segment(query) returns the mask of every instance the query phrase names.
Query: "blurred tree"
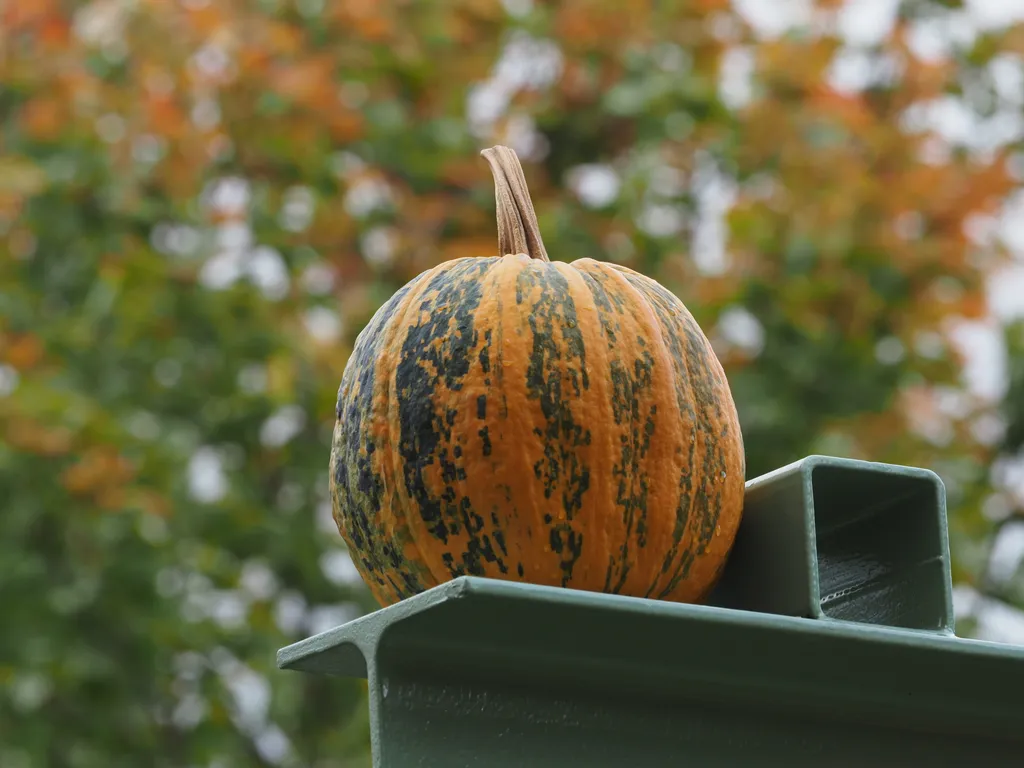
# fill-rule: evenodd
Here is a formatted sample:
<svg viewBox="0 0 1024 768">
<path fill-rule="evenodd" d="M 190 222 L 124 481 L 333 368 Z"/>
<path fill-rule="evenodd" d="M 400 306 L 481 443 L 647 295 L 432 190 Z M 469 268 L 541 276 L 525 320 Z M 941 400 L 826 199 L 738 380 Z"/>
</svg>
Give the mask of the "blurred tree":
<svg viewBox="0 0 1024 768">
<path fill-rule="evenodd" d="M 372 607 L 329 519 L 325 477 L 337 384 L 355 336 L 381 302 L 412 276 L 445 258 L 494 253 L 493 187 L 477 150 L 508 142 L 524 160 L 549 251 L 556 260 L 592 256 L 629 265 L 664 282 L 694 310 L 727 366 L 743 420 L 751 477 L 815 451 L 930 466 L 948 482 L 958 579 L 1009 603 L 1024 595 L 988 580 L 987 553 L 1003 514 L 994 514 L 990 459 L 1021 447 L 1019 370 L 1004 406 L 964 384 L 962 328 L 998 328 L 985 303 L 985 279 L 1008 255 L 997 222 L 1020 179 L 1022 26 L 976 24 L 958 2 L 846 3 L 665 2 L 448 0 L 444 2 L 326 0 L 96 0 L 86 3 L 33 0 L 0 8 L 0 536 L 0 685 L 0 766 L 367 765 L 364 691 L 358 683 L 273 673 L 275 649 Z"/>
</svg>

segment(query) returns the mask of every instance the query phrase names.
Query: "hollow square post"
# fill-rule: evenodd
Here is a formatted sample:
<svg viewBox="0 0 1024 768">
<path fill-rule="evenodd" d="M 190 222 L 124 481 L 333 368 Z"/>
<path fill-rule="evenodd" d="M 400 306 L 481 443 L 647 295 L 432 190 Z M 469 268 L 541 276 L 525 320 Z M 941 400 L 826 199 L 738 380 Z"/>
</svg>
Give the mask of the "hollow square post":
<svg viewBox="0 0 1024 768">
<path fill-rule="evenodd" d="M 747 483 L 743 520 L 726 569 L 711 602 L 717 605 L 778 614 L 953 633 L 954 622 L 944 486 L 938 475 L 925 469 L 823 456 L 811 456 Z"/>
</svg>

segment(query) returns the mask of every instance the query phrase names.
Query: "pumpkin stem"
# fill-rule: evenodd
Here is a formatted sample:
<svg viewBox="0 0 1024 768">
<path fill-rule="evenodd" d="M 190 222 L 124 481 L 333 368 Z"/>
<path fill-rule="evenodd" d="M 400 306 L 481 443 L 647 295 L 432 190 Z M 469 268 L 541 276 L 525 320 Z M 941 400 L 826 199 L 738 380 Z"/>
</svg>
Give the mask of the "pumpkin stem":
<svg viewBox="0 0 1024 768">
<path fill-rule="evenodd" d="M 500 254 L 528 254 L 531 258 L 550 262 L 542 240 L 537 219 L 521 164 L 514 150 L 505 146 L 498 145 L 480 152 L 491 168 L 494 178 L 497 209 L 497 223 Z"/>
</svg>

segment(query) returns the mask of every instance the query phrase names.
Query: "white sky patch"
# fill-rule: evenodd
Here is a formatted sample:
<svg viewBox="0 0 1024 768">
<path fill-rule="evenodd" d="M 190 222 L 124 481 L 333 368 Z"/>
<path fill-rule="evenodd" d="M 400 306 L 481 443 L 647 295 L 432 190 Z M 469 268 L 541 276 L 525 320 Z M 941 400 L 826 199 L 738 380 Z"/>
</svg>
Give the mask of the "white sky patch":
<svg viewBox="0 0 1024 768">
<path fill-rule="evenodd" d="M 275 301 L 282 299 L 289 293 L 290 280 L 288 268 L 281 254 L 275 249 L 268 246 L 259 246 L 250 252 L 245 266 L 245 270 L 250 280 L 256 285 L 266 298 Z"/>
<path fill-rule="evenodd" d="M 260 440 L 263 445 L 269 447 L 281 447 L 298 435 L 305 426 L 306 418 L 305 412 L 299 405 L 287 405 L 280 408 L 262 424 L 260 431 Z"/>
<path fill-rule="evenodd" d="M 899 0 L 847 0 L 837 15 L 837 32 L 849 44 L 859 46 L 874 46 L 883 42 L 893 30 L 899 5 Z"/>
<path fill-rule="evenodd" d="M 1024 190 L 1018 190 L 1009 197 L 1005 202 L 1000 216 L 991 223 L 993 231 L 1012 253 L 1017 260 L 1024 262 Z"/>
<path fill-rule="evenodd" d="M 1024 505 L 1024 455 L 1019 454 L 1015 456 L 1005 455 L 1000 457 L 995 461 L 990 469 L 990 478 L 993 485 L 1003 491 L 1017 506 Z"/>
<path fill-rule="evenodd" d="M 968 586 L 956 586 L 954 590 L 954 610 L 958 618 L 973 617 L 977 624 L 976 636 L 980 639 L 994 642 L 1017 645 L 1024 645 L 1024 612 L 998 600 L 986 597 Z"/>
<path fill-rule="evenodd" d="M 691 254 L 698 271 L 705 275 L 714 276 L 724 274 L 730 266 L 727 245 L 728 232 L 725 218 L 735 201 L 737 191 L 735 181 L 722 174 L 710 161 L 698 162 L 693 181 L 694 192 L 698 200 L 698 221 L 693 233 Z"/>
<path fill-rule="evenodd" d="M 978 35 L 978 26 L 969 13 L 956 11 L 945 14 L 912 20 L 909 24 L 908 33 L 908 44 L 911 52 L 924 62 L 935 63 L 949 58 L 956 50 L 972 45 Z"/>
<path fill-rule="evenodd" d="M 863 49 L 845 47 L 836 53 L 829 68 L 828 76 L 829 84 L 838 91 L 845 94 L 857 93 L 870 86 L 873 55 Z"/>
<path fill-rule="evenodd" d="M 997 269 L 989 277 L 986 285 L 989 306 L 994 315 L 1002 322 L 1007 323 L 1024 320 L 1024 262 Z"/>
<path fill-rule="evenodd" d="M 340 604 L 316 606 L 309 610 L 306 617 L 308 630 L 313 636 L 345 624 L 359 617 L 362 613 L 358 606 L 353 603 L 338 603 Z"/>
<path fill-rule="evenodd" d="M 220 107 L 217 101 L 209 97 L 197 99 L 191 110 L 191 119 L 194 125 L 201 130 L 208 131 L 216 127 L 221 122 L 221 112 Z"/>
<path fill-rule="evenodd" d="M 338 339 L 341 335 L 344 327 L 341 319 L 337 312 L 327 307 L 317 306 L 307 310 L 303 317 L 303 323 L 308 333 L 317 341 L 321 343 L 329 343 Z"/>
<path fill-rule="evenodd" d="M 374 268 L 385 269 L 392 264 L 397 250 L 398 238 L 394 228 L 380 226 L 370 230 L 363 235 L 360 241 L 360 248 L 365 261 Z"/>
<path fill-rule="evenodd" d="M 1024 612 L 1001 601 L 992 599 L 984 601 L 976 616 L 978 624 L 977 634 L 980 639 L 1009 644 L 1024 645 Z"/>
<path fill-rule="evenodd" d="M 254 363 L 243 366 L 239 371 L 237 377 L 237 383 L 241 390 L 249 394 L 258 394 L 264 392 L 266 388 L 268 376 L 266 366 L 259 363 Z"/>
<path fill-rule="evenodd" d="M 20 378 L 18 371 L 13 367 L 7 364 L 0 363 L 0 397 L 6 397 L 13 393 L 19 384 Z"/>
<path fill-rule="evenodd" d="M 749 47 L 737 46 L 728 49 L 722 58 L 719 76 L 719 95 L 725 105 L 730 109 L 737 110 L 742 108 L 749 104 L 753 97 L 753 77 L 755 66 L 754 56 Z"/>
<path fill-rule="evenodd" d="M 905 347 L 901 340 L 894 336 L 888 336 L 879 340 L 875 346 L 875 356 L 877 361 L 883 365 L 895 365 L 904 359 L 906 352 Z"/>
<path fill-rule="evenodd" d="M 718 326 L 719 334 L 728 342 L 752 356 L 757 356 L 763 349 L 765 341 L 764 329 L 758 318 L 744 308 L 737 306 L 725 310 L 719 319 Z"/>
<path fill-rule="evenodd" d="M 393 202 L 393 194 L 388 184 L 382 179 L 367 176 L 355 180 L 347 190 L 343 202 L 346 211 L 356 219 L 365 218 L 375 211 L 391 207 Z"/>
<path fill-rule="evenodd" d="M 777 38 L 793 28 L 808 26 L 814 19 L 814 4 L 812 0 L 733 0 L 733 8 L 762 38 Z"/>
<path fill-rule="evenodd" d="M 647 203 L 640 212 L 637 218 L 637 226 L 649 236 L 655 238 L 666 238 L 677 234 L 683 230 L 687 218 L 681 206 L 673 203 Z"/>
<path fill-rule="evenodd" d="M 502 141 L 516 152 L 523 159 L 535 160 L 543 158 L 547 154 L 549 147 L 547 140 L 537 129 L 532 116 L 524 113 L 510 114 L 505 123 Z"/>
<path fill-rule="evenodd" d="M 362 579 L 348 551 L 343 549 L 335 549 L 324 552 L 319 561 L 321 570 L 326 578 L 334 584 L 349 587 L 362 585 Z"/>
<path fill-rule="evenodd" d="M 117 143 L 125 137 L 126 131 L 126 123 L 122 117 L 113 113 L 108 113 L 97 118 L 95 122 L 95 126 L 97 133 L 104 142 L 111 144 Z"/>
<path fill-rule="evenodd" d="M 501 4 L 509 15 L 517 18 L 525 16 L 533 10 L 533 0 L 501 0 Z"/>
<path fill-rule="evenodd" d="M 151 244 L 157 250 L 166 255 L 184 257 L 191 256 L 198 250 L 202 240 L 202 236 L 196 228 L 188 225 L 165 222 L 154 226 L 150 235 Z"/>
<path fill-rule="evenodd" d="M 950 339 L 964 359 L 962 378 L 968 389 L 975 395 L 985 400 L 995 401 L 1001 399 L 1005 394 L 1008 386 L 1007 371 L 1007 353 L 1001 327 L 996 321 L 990 319 L 975 321 L 959 321 L 950 330 Z"/>
<path fill-rule="evenodd" d="M 260 731 L 265 724 L 270 705 L 270 687 L 267 679 L 235 659 L 233 662 L 221 664 L 219 671 L 222 680 L 232 695 L 234 706 L 234 716 L 247 732 Z"/>
<path fill-rule="evenodd" d="M 321 532 L 333 537 L 338 535 L 338 529 L 333 517 L 331 500 L 328 498 L 321 498 L 316 507 L 316 526 Z"/>
<path fill-rule="evenodd" d="M 241 216 L 247 211 L 251 196 L 251 189 L 249 184 L 246 180 L 239 177 L 224 177 L 210 182 L 204 190 L 201 196 L 201 200 L 211 211 L 221 215 L 230 216 Z"/>
<path fill-rule="evenodd" d="M 93 2 L 85 5 L 75 12 L 73 22 L 73 32 L 86 45 L 101 46 L 111 45 L 123 39 L 125 26 L 129 16 L 129 7 L 128 3 L 104 2 Z"/>
<path fill-rule="evenodd" d="M 264 562 L 260 560 L 249 560 L 243 565 L 240 577 L 240 585 L 243 591 L 255 600 L 267 600 L 275 594 L 278 588 L 277 578 L 272 569 Z"/>
<path fill-rule="evenodd" d="M 191 63 L 199 73 L 208 78 L 217 79 L 226 73 L 231 62 L 229 55 L 223 47 L 214 42 L 209 42 L 200 48 L 191 58 Z"/>
<path fill-rule="evenodd" d="M 1012 106 L 1019 107 L 1024 103 L 1024 64 L 1020 55 L 1009 53 L 1003 53 L 993 58 L 988 66 L 997 94 L 1001 100 Z"/>
<path fill-rule="evenodd" d="M 308 187 L 298 186 L 289 189 L 285 192 L 279 218 L 282 227 L 293 232 L 300 232 L 306 229 L 312 221 L 315 209 L 315 198 L 312 191 Z"/>
<path fill-rule="evenodd" d="M 336 277 L 334 269 L 325 261 L 317 261 L 307 266 L 303 271 L 300 278 L 300 282 L 305 291 L 312 295 L 322 296 L 330 293 L 334 286 Z"/>
<path fill-rule="evenodd" d="M 504 117 L 515 94 L 522 90 L 541 90 L 550 86 L 562 75 L 563 57 L 557 44 L 553 41 L 534 37 L 522 30 L 517 30 L 507 41 L 489 79 L 476 84 L 470 90 L 467 99 L 467 116 L 471 133 L 481 138 L 490 136 L 497 121 Z"/>
<path fill-rule="evenodd" d="M 275 603 L 274 610 L 275 623 L 282 632 L 288 635 L 297 635 L 305 624 L 307 609 L 306 600 L 298 593 L 291 590 L 280 595 Z"/>
<path fill-rule="evenodd" d="M 226 495 L 229 485 L 219 452 L 211 446 L 203 446 L 196 450 L 190 460 L 188 467 L 188 482 L 190 494 L 198 501 L 202 503 L 215 503 L 220 500 Z"/>
<path fill-rule="evenodd" d="M 1004 584 L 1014 577 L 1024 560 L 1024 522 L 1009 522 L 1002 526 L 992 546 L 989 565 L 989 573 L 992 579 L 998 583 Z"/>
<path fill-rule="evenodd" d="M 281 728 L 275 724 L 269 724 L 254 736 L 254 744 L 257 751 L 264 760 L 273 764 L 282 764 L 291 753 L 292 747 L 290 740 Z"/>
<path fill-rule="evenodd" d="M 833 58 L 826 76 L 831 87 L 844 94 L 858 93 L 872 86 L 891 83 L 898 75 L 901 67 L 892 56 L 876 52 L 869 48 L 846 45 L 839 49 Z"/>
<path fill-rule="evenodd" d="M 567 180 L 569 186 L 584 205 L 590 208 L 603 208 L 614 202 L 618 196 L 621 186 L 621 181 L 617 173 L 611 166 L 604 164 L 585 164 L 574 167 L 568 171 Z"/>
<path fill-rule="evenodd" d="M 166 140 L 162 137 L 151 134 L 143 134 L 134 137 L 132 141 L 132 156 L 139 164 L 149 165 L 155 163 L 163 157 L 166 151 L 167 144 Z"/>
<path fill-rule="evenodd" d="M 988 412 L 979 415 L 973 419 L 970 425 L 971 434 L 982 446 L 996 446 L 1003 438 L 1006 432 L 1007 422 L 997 413 Z"/>
<path fill-rule="evenodd" d="M 187 691 L 179 697 L 177 704 L 171 714 L 171 720 L 177 727 L 187 731 L 194 728 L 208 715 L 209 709 L 208 703 L 202 695 L 195 691 Z"/>
<path fill-rule="evenodd" d="M 989 30 L 1003 28 L 1024 20 L 1024 2 L 1020 0 L 965 0 L 966 11 L 974 21 L 980 29 Z"/>
</svg>

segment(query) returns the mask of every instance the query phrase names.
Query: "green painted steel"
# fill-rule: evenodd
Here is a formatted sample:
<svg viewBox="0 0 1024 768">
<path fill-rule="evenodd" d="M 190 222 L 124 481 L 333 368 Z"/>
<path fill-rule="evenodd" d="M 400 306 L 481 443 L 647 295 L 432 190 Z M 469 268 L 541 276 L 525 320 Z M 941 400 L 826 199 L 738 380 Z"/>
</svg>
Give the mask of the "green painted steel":
<svg viewBox="0 0 1024 768">
<path fill-rule="evenodd" d="M 937 474 L 925 469 L 823 456 L 812 456 L 746 483 L 744 516 L 729 562 L 711 604 L 766 612 L 953 633 L 954 622 L 944 486 Z"/>
<path fill-rule="evenodd" d="M 940 481 L 924 470 L 815 457 L 748 483 L 750 536 L 736 551 L 728 567 L 730 584 L 717 597 L 738 607 L 696 606 L 464 577 L 279 651 L 278 666 L 310 673 L 369 678 L 373 763 L 388 768 L 411 766 L 698 766 L 1021 765 L 1024 751 L 1024 649 L 956 638 L 952 633 L 944 502 Z M 855 597 L 844 603 L 828 595 L 843 589 Z"/>
</svg>

